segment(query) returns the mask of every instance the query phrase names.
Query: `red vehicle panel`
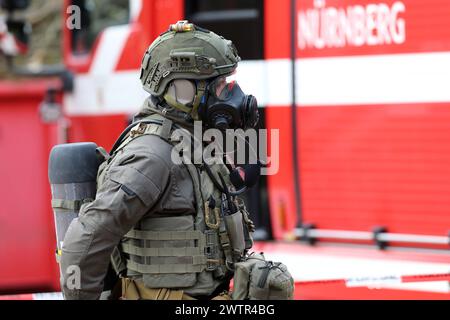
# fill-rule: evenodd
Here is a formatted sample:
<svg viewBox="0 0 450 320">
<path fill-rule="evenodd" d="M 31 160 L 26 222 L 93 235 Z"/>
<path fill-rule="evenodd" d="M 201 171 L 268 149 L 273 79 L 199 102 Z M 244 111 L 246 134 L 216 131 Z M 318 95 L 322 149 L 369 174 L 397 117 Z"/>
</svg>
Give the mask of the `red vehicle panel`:
<svg viewBox="0 0 450 320">
<path fill-rule="evenodd" d="M 450 92 L 446 87 L 450 68 L 450 5 L 445 0 L 385 0 L 378 2 L 367 0 L 264 0 L 244 9 L 252 23 L 261 22 L 262 44 L 256 40 L 259 35 L 247 21 L 239 20 L 228 25 L 229 29 L 237 27 L 236 42 L 242 43 L 238 50 L 255 54 L 241 61 L 236 78 L 242 88 L 258 98 L 266 129 L 279 131 L 279 143 L 269 143 L 269 154 L 279 153 L 278 172 L 264 178 L 268 185 L 258 190 L 262 210 L 269 208 L 270 218 L 260 215 L 260 223 L 269 225 L 274 241 L 259 241 L 254 250 L 264 251 L 269 259 L 286 262 L 297 283 L 295 297 L 301 299 L 449 299 L 448 280 L 409 284 L 391 283 L 375 288 L 331 284 L 305 285 L 304 281 L 357 277 L 447 273 L 450 260 L 446 238 L 450 229 L 450 217 L 446 212 L 450 205 Z M 0 293 L 58 291 L 58 271 L 54 257 L 55 239 L 47 173 L 47 161 L 50 148 L 57 143 L 91 141 L 109 149 L 147 96 L 139 83 L 139 68 L 142 55 L 151 41 L 172 23 L 183 18 L 198 19 L 227 32 L 219 12 L 242 9 L 240 2 L 205 2 L 193 0 L 130 1 L 128 22 L 112 24 L 99 31 L 90 47 L 74 46 L 74 31 L 63 28 L 63 45 L 64 65 L 74 76 L 74 90 L 62 93 L 57 102 L 62 104 L 63 117 L 56 123 L 44 125 L 37 110 L 48 88 L 61 86 L 57 80 L 36 80 L 18 83 L 0 82 L 0 148 L 3 152 L 0 176 L 4 178 L 0 191 L 4 195 L 0 213 L 0 250 L 6 258 L 0 265 Z M 388 241 L 388 250 L 377 250 L 378 239 L 370 237 L 373 227 L 384 227 L 390 233 L 423 242 Z M 313 239 L 304 227 L 311 222 L 319 236 Z M 309 246 L 294 239 L 300 238 L 312 242 L 319 240 L 319 245 Z M 331 230 L 335 238 L 322 236 Z M 253 49 L 260 45 L 261 53 Z M 68 18 L 65 8 L 61 14 Z"/>
<path fill-rule="evenodd" d="M 2 263 L 0 263 L 0 291 L 54 290 L 58 288 L 58 271 L 55 263 L 54 248 L 54 236 L 53 217 L 50 204 L 50 189 L 48 185 L 47 170 L 48 154 L 52 145 L 56 143 L 56 127 L 52 125 L 43 125 L 38 112 L 38 108 L 44 97 L 45 89 L 55 82 L 41 81 L 20 82 L 19 87 L 17 83 L 2 83 L 0 87 L 0 141 L 2 158 L 0 168 L 2 203 L 0 207 L 0 249 L 3 254 Z"/>
</svg>

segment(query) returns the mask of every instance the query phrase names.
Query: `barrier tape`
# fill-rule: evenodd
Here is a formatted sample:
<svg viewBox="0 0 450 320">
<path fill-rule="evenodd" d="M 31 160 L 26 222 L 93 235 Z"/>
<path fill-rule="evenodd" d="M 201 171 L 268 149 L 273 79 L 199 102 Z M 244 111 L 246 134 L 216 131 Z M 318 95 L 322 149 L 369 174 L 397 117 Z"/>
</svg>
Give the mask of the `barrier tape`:
<svg viewBox="0 0 450 320">
<path fill-rule="evenodd" d="M 370 276 L 366 276 L 346 278 L 334 279 L 312 280 L 307 280 L 295 281 L 295 285 L 344 285 L 347 287 L 370 287 L 377 286 L 390 285 L 404 283 L 419 282 L 442 281 L 450 281 L 450 273 L 437 273 L 435 274 L 426 274 L 406 275 L 402 276 L 396 275 Z"/>
<path fill-rule="evenodd" d="M 63 297 L 61 292 L 50 292 L 48 293 L 40 293 L 28 294 L 8 295 L 0 296 L 0 300 L 63 300 Z"/>
</svg>

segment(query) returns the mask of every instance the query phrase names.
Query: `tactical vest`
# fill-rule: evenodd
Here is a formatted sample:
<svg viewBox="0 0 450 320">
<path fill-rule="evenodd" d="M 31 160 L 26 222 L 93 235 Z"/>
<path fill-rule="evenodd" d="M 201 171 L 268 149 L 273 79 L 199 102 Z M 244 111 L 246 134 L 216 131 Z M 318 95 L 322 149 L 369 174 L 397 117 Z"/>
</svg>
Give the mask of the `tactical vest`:
<svg viewBox="0 0 450 320">
<path fill-rule="evenodd" d="M 111 261 L 117 273 L 122 273 L 125 269 L 128 277 L 141 276 L 146 288 L 172 288 L 183 289 L 186 293 L 194 296 L 211 294 L 218 286 L 232 277 L 234 263 L 239 261 L 251 247 L 253 243 L 250 235 L 253 225 L 243 202 L 239 197 L 235 199 L 238 210 L 234 215 L 222 216 L 220 207 L 223 196 L 206 171 L 193 164 L 185 164 L 193 183 L 196 206 L 196 216 L 156 217 L 146 216 L 126 234 L 112 255 Z M 158 136 L 173 145 L 170 139 L 173 130 L 178 127 L 170 120 L 154 113 L 136 124 L 125 139 L 114 152 L 109 159 L 100 166 L 97 179 L 98 185 L 102 184 L 113 158 L 129 143 L 140 136 L 150 134 Z M 220 172 L 228 186 L 232 186 L 228 178 L 229 170 L 223 163 L 210 166 L 212 174 L 216 175 Z"/>
</svg>

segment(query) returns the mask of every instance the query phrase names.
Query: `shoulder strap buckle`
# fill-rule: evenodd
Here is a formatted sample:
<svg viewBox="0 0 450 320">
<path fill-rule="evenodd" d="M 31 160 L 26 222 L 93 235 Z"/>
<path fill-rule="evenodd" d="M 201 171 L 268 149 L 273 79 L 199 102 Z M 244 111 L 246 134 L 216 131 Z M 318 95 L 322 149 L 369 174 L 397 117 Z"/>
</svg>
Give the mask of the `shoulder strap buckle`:
<svg viewBox="0 0 450 320">
<path fill-rule="evenodd" d="M 131 138 L 133 138 L 139 135 L 140 135 L 144 134 L 146 129 L 147 125 L 146 123 L 141 122 L 136 129 L 131 130 L 130 135 Z"/>
</svg>

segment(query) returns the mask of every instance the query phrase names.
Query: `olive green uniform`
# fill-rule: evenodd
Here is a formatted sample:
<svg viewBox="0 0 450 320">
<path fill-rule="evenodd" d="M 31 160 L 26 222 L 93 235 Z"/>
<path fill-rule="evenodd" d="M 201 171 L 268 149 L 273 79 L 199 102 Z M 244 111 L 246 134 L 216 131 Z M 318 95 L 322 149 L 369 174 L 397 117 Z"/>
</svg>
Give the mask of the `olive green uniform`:
<svg viewBox="0 0 450 320">
<path fill-rule="evenodd" d="M 197 167 L 172 163 L 171 156 L 173 145 L 156 134 L 141 134 L 132 139 L 109 160 L 104 162 L 99 171 L 97 193 L 95 201 L 81 206 L 79 217 L 72 222 L 64 240 L 61 258 L 61 270 L 69 270 L 68 266 L 79 266 L 81 273 L 81 289 L 69 289 L 68 285 L 70 274 L 63 273 L 61 284 L 65 299 L 98 299 L 102 291 L 103 281 L 110 261 L 110 257 L 117 246 L 122 257 L 121 263 L 115 263 L 117 269 L 126 269 L 128 278 L 141 279 L 148 288 L 167 288 L 182 289 L 187 294 L 194 296 L 210 296 L 219 286 L 227 289 L 230 273 L 224 265 L 225 256 L 219 243 L 220 233 L 219 228 L 209 228 L 205 219 L 205 199 L 214 198 L 220 201 L 220 192 L 214 188 L 213 184 L 206 173 Z M 165 231 L 188 231 L 186 236 L 172 240 L 151 238 L 137 240 L 135 234 L 143 230 L 152 232 Z M 149 254 L 142 253 L 140 248 L 162 248 L 171 247 L 192 249 L 183 253 Z M 197 183 L 204 189 L 195 193 L 193 179 L 196 174 L 199 179 Z M 215 256 L 203 257 L 204 248 L 215 252 Z M 159 270 L 146 270 L 146 265 L 159 266 Z M 208 247 L 206 241 L 202 235 L 206 232 L 209 236 Z M 147 106 L 142 114 L 153 114 Z M 210 225 L 217 222 L 216 217 L 212 217 Z M 157 119 L 161 120 L 164 118 L 156 114 Z M 196 242 L 203 242 L 202 247 Z"/>
<path fill-rule="evenodd" d="M 203 30 L 183 22 L 179 22 L 155 40 L 144 55 L 140 77 L 143 86 L 151 95 L 137 120 L 146 120 L 153 123 L 143 123 L 135 128 L 111 157 L 100 166 L 97 182 L 96 200 L 81 207 L 78 218 L 74 219 L 66 234 L 62 248 L 61 261 L 61 286 L 66 299 L 96 299 L 100 296 L 110 260 L 118 273 L 137 281 L 146 288 L 160 288 L 183 291 L 187 295 L 195 297 L 208 297 L 227 287 L 232 274 L 230 266 L 246 253 L 251 246 L 251 238 L 247 235 L 244 247 L 242 221 L 234 233 L 234 243 L 239 245 L 233 248 L 223 220 L 230 224 L 244 220 L 248 231 L 252 224 L 242 203 L 235 199 L 239 212 L 221 220 L 218 214 L 222 196 L 207 173 L 194 165 L 176 164 L 171 160 L 172 144 L 169 137 L 172 129 L 177 126 L 187 128 L 198 118 L 197 110 L 208 79 L 231 74 L 235 69 L 240 59 L 235 48 L 231 42 L 207 30 Z M 198 80 L 196 96 L 191 104 L 185 106 L 172 100 L 172 108 L 166 109 L 157 105 L 158 98 L 171 102 L 170 97 L 164 94 L 170 81 L 177 79 Z M 80 268 L 80 288 L 70 286 L 72 265 Z M 211 172 L 220 172 L 229 186 L 228 170 L 223 164 L 213 166 Z"/>
</svg>

